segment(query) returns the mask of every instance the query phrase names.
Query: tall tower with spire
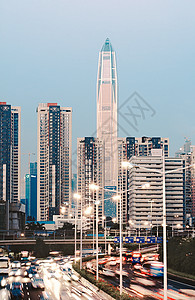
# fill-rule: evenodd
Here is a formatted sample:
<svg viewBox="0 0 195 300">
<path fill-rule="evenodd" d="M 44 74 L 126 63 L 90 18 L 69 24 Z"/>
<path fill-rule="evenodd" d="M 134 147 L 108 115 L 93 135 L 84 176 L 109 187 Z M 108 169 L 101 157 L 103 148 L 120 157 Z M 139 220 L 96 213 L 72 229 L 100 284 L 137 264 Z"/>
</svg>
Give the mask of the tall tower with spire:
<svg viewBox="0 0 195 300">
<path fill-rule="evenodd" d="M 116 56 L 112 46 L 109 39 L 107 38 L 99 54 L 98 74 L 97 83 L 97 138 L 101 139 L 104 143 L 105 149 L 105 186 L 115 187 L 117 186 L 118 166 L 118 159 L 117 136 L 118 131 L 117 126 L 117 109 L 118 95 L 116 64 Z"/>
</svg>

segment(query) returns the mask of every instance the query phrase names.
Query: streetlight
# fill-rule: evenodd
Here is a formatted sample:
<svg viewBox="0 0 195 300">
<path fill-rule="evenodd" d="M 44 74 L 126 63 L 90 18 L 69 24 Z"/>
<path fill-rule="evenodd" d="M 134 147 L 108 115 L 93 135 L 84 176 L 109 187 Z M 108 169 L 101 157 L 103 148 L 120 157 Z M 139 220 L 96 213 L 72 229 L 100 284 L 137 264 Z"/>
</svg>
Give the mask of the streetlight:
<svg viewBox="0 0 195 300">
<path fill-rule="evenodd" d="M 113 200 L 119 200 L 120 202 L 120 209 L 119 207 L 120 211 L 120 235 L 119 233 L 120 239 L 120 295 L 122 295 L 122 199 L 121 195 L 117 195 L 113 197 Z"/>
<path fill-rule="evenodd" d="M 150 217 L 151 221 L 150 225 L 151 229 L 151 237 L 152 235 L 152 203 L 155 202 L 151 199 L 148 200 L 148 201 L 151 205 L 151 213 Z"/>
<path fill-rule="evenodd" d="M 76 230 L 77 225 L 78 209 L 78 200 L 82 198 L 81 197 L 79 194 L 75 193 L 74 196 L 74 197 L 77 201 L 76 207 L 77 207 L 76 211 L 75 212 L 75 264 L 76 262 L 76 250 L 77 246 L 76 248 L 77 244 L 77 228 Z M 82 269 L 82 216 L 81 218 L 81 232 L 80 247 L 80 269 Z M 82 202 L 81 204 L 81 217 L 82 215 Z"/>
<path fill-rule="evenodd" d="M 96 205 L 96 279 L 98 282 L 99 277 L 98 279 L 99 276 L 98 269 L 98 206 L 100 203 L 99 199 L 98 201 L 97 199 L 95 203 Z"/>
<path fill-rule="evenodd" d="M 100 203 L 100 201 L 98 200 L 95 201 L 96 209 L 96 278 L 97 282 L 99 278 L 98 267 L 98 206 Z M 96 191 L 99 189 L 99 186 L 98 186 L 94 184 L 90 184 L 89 187 L 91 190 Z M 94 233 L 93 235 L 93 242 L 94 240 Z M 94 223 L 93 226 L 94 228 Z M 94 199 L 93 200 L 94 202 Z"/>
<path fill-rule="evenodd" d="M 120 195 L 117 195 L 113 197 L 113 200 L 120 201 L 119 204 L 120 205 L 119 207 L 120 213 L 119 217 L 120 221 L 119 225 L 120 227 L 120 232 L 119 236 L 120 240 L 120 295 L 122 295 L 122 193 L 125 192 L 130 191 L 128 190 L 122 191 L 122 186 L 121 189 Z M 142 190 L 150 187 L 150 184 L 148 183 L 146 183 L 141 186 Z M 122 162 L 122 166 L 123 168 L 127 168 L 128 166 L 127 162 Z"/>
<path fill-rule="evenodd" d="M 102 218 L 104 221 L 104 230 L 105 244 L 105 255 L 106 253 L 106 216 L 103 216 Z"/>
</svg>

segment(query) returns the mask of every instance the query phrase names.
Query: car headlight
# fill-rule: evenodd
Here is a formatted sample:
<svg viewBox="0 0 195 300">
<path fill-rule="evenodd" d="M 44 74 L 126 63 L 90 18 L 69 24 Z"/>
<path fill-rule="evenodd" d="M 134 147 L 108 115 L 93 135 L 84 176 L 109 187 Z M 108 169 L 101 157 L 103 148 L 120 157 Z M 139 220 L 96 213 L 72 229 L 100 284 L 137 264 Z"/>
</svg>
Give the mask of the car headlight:
<svg viewBox="0 0 195 300">
<path fill-rule="evenodd" d="M 5 287 L 6 283 L 6 279 L 3 278 L 1 281 L 1 286 L 4 287 Z"/>
</svg>

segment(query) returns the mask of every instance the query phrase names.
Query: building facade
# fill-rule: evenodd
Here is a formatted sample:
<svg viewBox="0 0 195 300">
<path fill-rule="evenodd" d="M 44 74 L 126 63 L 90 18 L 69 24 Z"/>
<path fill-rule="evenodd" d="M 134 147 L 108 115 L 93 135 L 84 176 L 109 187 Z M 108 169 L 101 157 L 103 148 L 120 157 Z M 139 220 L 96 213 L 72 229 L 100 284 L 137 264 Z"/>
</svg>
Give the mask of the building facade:
<svg viewBox="0 0 195 300">
<path fill-rule="evenodd" d="M 36 220 L 37 220 L 37 162 L 33 163 L 30 163 L 30 174 L 26 174 L 25 177 L 25 198 L 26 210 L 25 208 L 26 214 L 26 220 L 30 217 Z"/>
<path fill-rule="evenodd" d="M 77 141 L 77 191 L 81 198 L 78 204 L 78 215 L 80 215 L 80 209 L 82 204 L 83 217 L 85 214 L 85 209 L 90 206 L 92 209 L 91 215 L 92 219 L 88 223 L 92 223 L 95 218 L 95 201 L 99 201 L 98 210 L 98 217 L 102 222 L 102 217 L 104 214 L 104 205 L 103 200 L 104 202 L 104 146 L 103 141 L 93 137 L 85 137 L 83 138 L 78 138 Z M 98 186 L 98 190 L 96 191 L 91 190 L 90 187 L 91 184 Z M 86 219 L 87 218 L 91 217 L 86 215 Z"/>
<path fill-rule="evenodd" d="M 150 156 L 151 154 L 151 150 L 154 149 L 162 149 L 164 152 L 165 157 L 168 157 L 169 155 L 169 138 L 155 137 L 148 137 L 144 136 L 142 137 L 126 137 L 124 140 L 125 145 L 126 149 L 126 155 L 127 159 L 130 159 L 131 156 Z"/>
<path fill-rule="evenodd" d="M 163 170 L 163 160 L 162 156 L 158 155 L 154 152 L 153 156 L 143 157 L 137 157 L 133 156 L 130 160 L 130 163 L 136 166 L 129 169 L 129 218 L 131 226 L 138 228 L 150 228 L 150 226 L 161 226 L 163 219 L 163 178 L 162 174 Z M 185 191 L 185 170 L 181 169 L 185 167 L 185 160 L 178 158 L 165 158 L 165 182 L 166 204 L 166 212 L 167 224 L 173 228 L 177 228 L 179 226 L 183 227 L 184 223 Z M 144 188 L 144 184 L 149 184 L 150 187 Z"/>
<path fill-rule="evenodd" d="M 19 223 L 16 222 L 20 219 L 16 219 L 13 223 L 11 217 L 10 208 L 12 203 L 16 204 L 20 202 L 20 167 L 21 145 L 21 128 L 20 124 L 21 120 L 21 108 L 9 105 L 5 102 L 0 102 L 0 204 L 2 211 L 7 212 L 4 215 L 4 220 L 1 226 L 6 226 L 6 229 L 19 229 Z"/>
<path fill-rule="evenodd" d="M 169 139 L 160 137 L 148 137 L 142 136 L 144 137 L 134 137 L 118 138 L 118 192 L 120 193 L 122 200 L 122 214 L 123 218 L 122 220 L 123 224 L 127 224 L 129 217 L 129 196 L 128 189 L 130 184 L 129 169 L 122 167 L 122 162 L 126 162 L 130 160 L 134 156 L 140 157 L 144 156 L 151 156 L 153 149 L 163 150 L 165 154 L 165 158 L 169 156 Z M 118 202 L 117 209 L 117 219 L 119 220 L 120 208 Z"/>
<path fill-rule="evenodd" d="M 56 103 L 39 104 L 37 111 L 38 113 L 38 144 L 37 179 L 37 220 L 40 221 L 53 220 L 53 215 L 60 215 L 60 207 L 67 207 L 67 215 L 71 202 L 71 191 L 72 169 L 71 159 L 72 153 L 72 108 L 66 107 L 61 107 Z"/>
<path fill-rule="evenodd" d="M 181 158 L 185 160 L 186 169 L 185 172 L 185 191 L 186 195 L 185 210 L 185 225 L 190 225 L 191 227 L 193 223 L 192 221 L 195 217 L 195 167 L 194 169 L 195 161 L 195 146 L 191 146 L 191 141 L 189 138 L 185 138 L 185 142 L 183 146 L 175 153 L 176 158 Z"/>
</svg>

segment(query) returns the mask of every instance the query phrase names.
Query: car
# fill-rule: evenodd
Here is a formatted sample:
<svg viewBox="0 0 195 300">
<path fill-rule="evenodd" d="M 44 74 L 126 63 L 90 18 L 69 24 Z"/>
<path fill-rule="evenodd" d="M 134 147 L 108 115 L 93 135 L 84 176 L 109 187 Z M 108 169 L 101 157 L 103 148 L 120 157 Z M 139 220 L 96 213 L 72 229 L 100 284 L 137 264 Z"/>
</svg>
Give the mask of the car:
<svg viewBox="0 0 195 300">
<path fill-rule="evenodd" d="M 15 261 L 11 262 L 11 268 L 21 268 L 21 264 L 20 261 Z"/>
<path fill-rule="evenodd" d="M 72 280 L 77 281 L 79 281 L 79 277 L 72 272 L 71 276 Z"/>
<path fill-rule="evenodd" d="M 20 282 L 12 282 L 10 286 L 11 299 L 23 299 L 24 297 L 23 288 L 23 284 Z"/>
<path fill-rule="evenodd" d="M 116 266 L 117 262 L 116 264 L 116 260 L 112 260 L 107 263 L 109 266 Z"/>
<path fill-rule="evenodd" d="M 70 276 L 69 276 L 66 274 L 64 274 L 63 277 L 64 280 L 70 282 L 71 280 Z"/>
<path fill-rule="evenodd" d="M 0 299 L 6 300 L 10 300 L 11 299 L 11 295 L 9 291 L 6 289 L 0 289 Z"/>
<path fill-rule="evenodd" d="M 115 277 L 115 272 L 109 269 L 104 268 L 102 271 L 102 275 L 106 276 L 107 277 Z"/>
<path fill-rule="evenodd" d="M 28 272 L 28 276 L 31 278 L 37 274 L 37 272 L 36 268 L 32 267 L 31 267 L 26 271 Z"/>
<path fill-rule="evenodd" d="M 24 271 L 22 269 L 18 268 L 12 268 L 9 273 L 9 276 L 20 276 L 24 275 Z"/>
<path fill-rule="evenodd" d="M 43 279 L 39 277 L 34 277 L 32 280 L 32 287 L 37 289 L 41 289 L 44 290 L 45 289 L 45 285 Z"/>
<path fill-rule="evenodd" d="M 13 281 L 10 286 L 10 289 L 13 290 L 14 289 L 18 289 L 23 290 L 23 284 L 21 282 L 17 281 L 18 282 Z"/>
<path fill-rule="evenodd" d="M 125 270 L 122 270 L 122 276 L 129 277 L 129 273 Z M 121 270 L 117 269 L 115 271 L 116 276 L 120 276 L 120 271 Z"/>
<path fill-rule="evenodd" d="M 16 288 L 17 289 L 13 289 L 11 292 L 11 299 L 15 299 L 13 300 L 19 299 L 23 299 L 24 298 L 24 294 L 22 290 L 21 292 L 21 290 Z"/>
<path fill-rule="evenodd" d="M 56 278 L 56 273 L 55 275 L 56 272 L 55 271 L 51 269 L 47 269 L 47 273 L 46 274 L 48 278 Z"/>
</svg>

